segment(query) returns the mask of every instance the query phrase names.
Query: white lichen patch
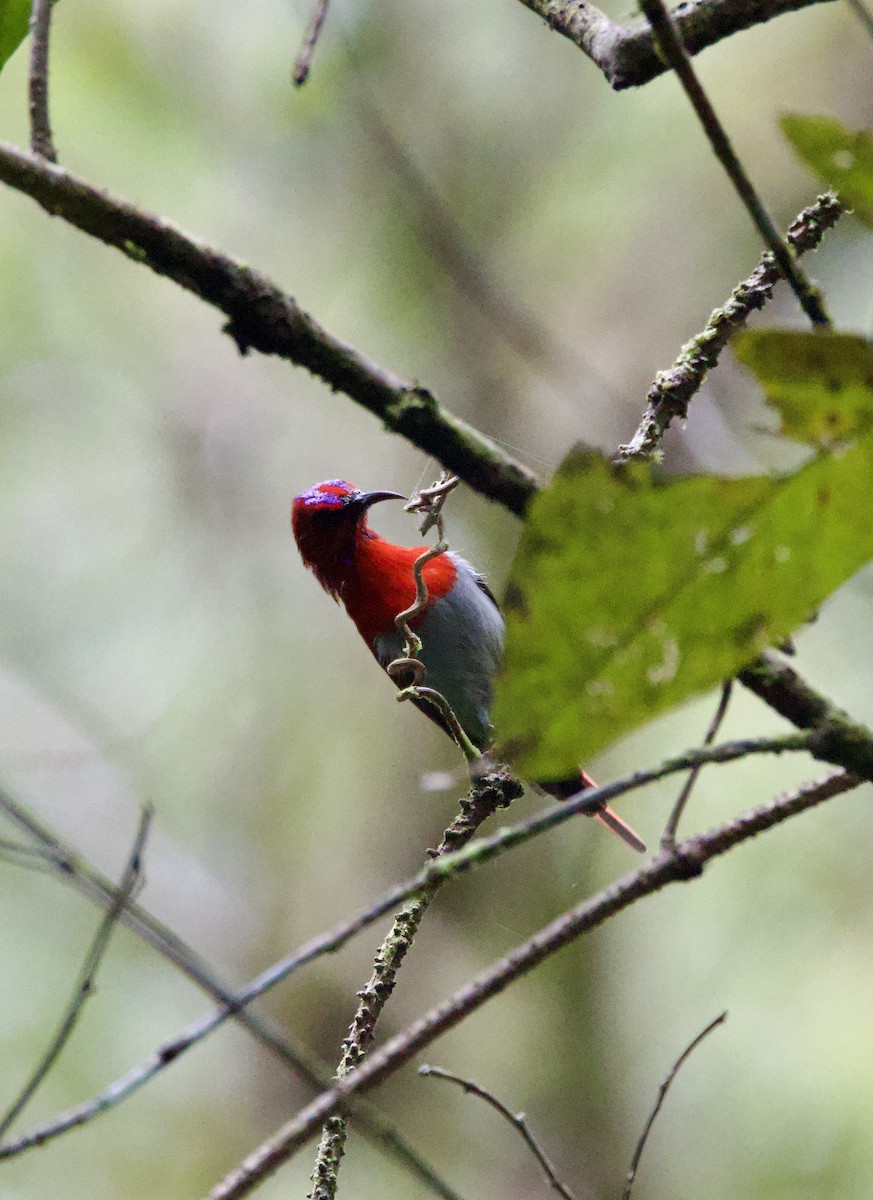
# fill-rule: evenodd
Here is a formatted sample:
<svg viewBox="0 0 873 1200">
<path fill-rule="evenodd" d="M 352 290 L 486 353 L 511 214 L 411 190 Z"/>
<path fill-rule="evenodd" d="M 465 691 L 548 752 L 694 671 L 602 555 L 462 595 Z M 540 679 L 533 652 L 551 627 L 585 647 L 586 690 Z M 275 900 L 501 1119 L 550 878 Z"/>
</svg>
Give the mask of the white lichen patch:
<svg viewBox="0 0 873 1200">
<path fill-rule="evenodd" d="M 723 557 L 717 556 L 708 560 L 704 565 L 704 572 L 707 574 L 717 574 L 724 573 L 728 568 L 728 561 Z"/>
<path fill-rule="evenodd" d="M 654 685 L 661 685 L 671 682 L 677 674 L 681 657 L 678 643 L 673 637 L 665 636 L 662 643 L 663 657 L 662 663 L 648 667 L 646 672 L 647 680 Z"/>
<path fill-rule="evenodd" d="M 832 158 L 833 167 L 841 171 L 850 171 L 856 164 L 856 159 L 854 154 L 848 149 L 839 149 L 833 153 Z"/>
<path fill-rule="evenodd" d="M 696 533 L 694 537 L 694 551 L 700 557 L 706 554 L 709 546 L 709 531 L 705 528 L 701 528 Z"/>
<path fill-rule="evenodd" d="M 731 542 L 734 546 L 739 546 L 750 540 L 754 533 L 753 527 L 749 526 L 739 526 L 730 531 L 729 538 Z"/>
<path fill-rule="evenodd" d="M 603 649 L 610 649 L 617 645 L 618 641 L 618 637 L 613 631 L 600 627 L 592 627 L 585 632 L 585 638 L 592 647 Z"/>
<path fill-rule="evenodd" d="M 785 545 L 779 545 L 774 547 L 773 554 L 774 561 L 779 564 L 786 563 L 791 557 L 791 548 Z"/>
<path fill-rule="evenodd" d="M 600 680 L 592 680 L 587 683 L 585 689 L 588 696 L 594 698 L 611 695 L 614 693 L 614 685 L 610 679 L 602 679 Z"/>
</svg>

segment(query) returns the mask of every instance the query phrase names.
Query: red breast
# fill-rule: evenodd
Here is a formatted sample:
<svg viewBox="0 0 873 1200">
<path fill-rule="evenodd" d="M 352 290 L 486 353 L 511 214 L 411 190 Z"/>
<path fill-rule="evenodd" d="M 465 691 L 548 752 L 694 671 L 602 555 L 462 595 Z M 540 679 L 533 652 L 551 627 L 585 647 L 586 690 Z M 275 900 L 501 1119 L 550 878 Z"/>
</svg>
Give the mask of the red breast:
<svg viewBox="0 0 873 1200">
<path fill-rule="evenodd" d="M 352 569 L 348 574 L 340 594 L 347 610 L 365 641 L 372 648 L 377 636 L 393 632 L 395 616 L 415 603 L 416 589 L 413 574 L 413 564 L 428 547 L 405 547 L 392 544 L 368 529 L 365 522 L 357 539 Z M 427 588 L 429 605 L 446 595 L 454 585 L 457 571 L 453 561 L 445 554 L 425 563 L 422 575 Z M 413 628 L 420 624 L 426 614 L 422 614 L 412 622 Z"/>
</svg>

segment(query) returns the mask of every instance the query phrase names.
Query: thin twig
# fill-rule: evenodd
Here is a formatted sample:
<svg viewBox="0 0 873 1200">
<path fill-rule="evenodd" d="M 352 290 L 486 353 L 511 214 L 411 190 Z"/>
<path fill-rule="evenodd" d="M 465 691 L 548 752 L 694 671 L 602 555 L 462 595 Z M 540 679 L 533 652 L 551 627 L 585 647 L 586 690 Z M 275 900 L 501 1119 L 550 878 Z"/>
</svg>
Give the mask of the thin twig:
<svg viewBox="0 0 873 1200">
<path fill-rule="evenodd" d="M 747 211 L 773 255 L 784 277 L 794 292 L 803 310 L 814 325 L 829 326 L 831 321 L 825 310 L 820 290 L 809 281 L 798 266 L 794 255 L 781 236 L 735 152 L 726 133 L 693 68 L 690 56 L 663 0 L 640 0 L 642 9 L 651 25 L 658 45 L 666 60 L 676 73 L 702 125 L 716 156 L 723 166 Z"/>
<path fill-rule="evenodd" d="M 312 57 L 327 15 L 330 0 L 315 0 L 303 42 L 299 51 L 292 70 L 292 81 L 295 87 L 299 87 L 308 79 L 311 67 Z"/>
<path fill-rule="evenodd" d="M 667 370 L 659 372 L 647 395 L 647 406 L 639 427 L 629 443 L 620 447 L 614 458 L 617 462 L 652 458 L 673 419 L 685 417 L 691 400 L 700 388 L 709 372 L 716 366 L 722 352 L 735 332 L 743 326 L 755 310 L 760 310 L 772 297 L 773 289 L 783 275 L 772 254 L 766 250 L 752 274 L 735 288 L 729 300 L 713 313 L 704 329 L 684 346 L 673 365 Z M 787 241 L 798 256 L 817 249 L 825 232 L 831 228 L 847 210 L 832 192 L 826 192 L 799 214 L 787 230 Z"/>
<path fill-rule="evenodd" d="M 54 144 L 50 125 L 48 99 L 49 55 L 49 43 L 52 0 L 32 0 L 30 20 L 31 49 L 29 75 L 29 107 L 31 131 L 31 148 L 33 153 L 53 163 L 57 163 L 57 152 Z"/>
<path fill-rule="evenodd" d="M 576 1200 L 575 1196 L 559 1179 L 555 1168 L 534 1136 L 529 1127 L 524 1113 L 514 1113 L 494 1095 L 473 1081 L 464 1078 L 438 1067 L 426 1064 L 419 1067 L 418 1073 L 422 1076 L 431 1076 L 452 1082 L 462 1087 L 465 1092 L 479 1097 L 491 1106 L 516 1129 L 540 1165 L 552 1189 L 565 1200 Z"/>
<path fill-rule="evenodd" d="M 61 1022 L 38 1066 L 0 1121 L 0 1138 L 2 1138 L 25 1107 L 57 1060 L 71 1036 L 82 1014 L 86 1002 L 94 992 L 95 979 L 110 941 L 112 933 L 127 902 L 133 895 L 141 879 L 143 852 L 154 810 L 146 804 L 142 811 L 136 835 L 126 868 L 120 882 L 116 900 L 103 917 L 86 955 L 73 993 Z"/>
<path fill-rule="evenodd" d="M 63 859 L 50 849 L 17 842 L 10 839 L 0 838 L 0 857 L 7 861 L 33 869 L 44 870 L 54 873 L 64 869 Z"/>
<path fill-rule="evenodd" d="M 702 769 L 702 765 L 698 765 L 691 770 L 681 790 L 663 831 L 660 843 L 662 851 L 669 851 L 675 844 L 678 825 L 692 791 Z M 709 747 L 714 741 L 728 710 L 733 688 L 733 680 L 728 680 L 722 687 L 719 701 L 706 733 L 702 744 Z"/>
<path fill-rule="evenodd" d="M 372 1044 L 379 1018 L 395 986 L 397 974 L 431 902 L 450 875 L 433 874 L 432 882 L 409 899 L 395 916 L 391 929 L 377 952 L 372 976 L 358 995 L 359 1005 L 343 1047 L 336 1074 L 337 1085 L 360 1065 Z M 474 780 L 469 797 L 462 805 L 461 812 L 447 829 L 437 850 L 430 852 L 434 860 L 458 850 L 471 840 L 482 823 L 498 809 L 505 807 L 521 793 L 521 788 L 511 777 L 490 774 Z M 348 1116 L 342 1111 L 328 1117 L 323 1128 L 312 1178 L 311 1200 L 332 1200 L 336 1194 L 338 1173 L 348 1133 Z"/>
<path fill-rule="evenodd" d="M 226 1016 L 238 1022 L 287 1067 L 316 1089 L 329 1086 L 333 1071 L 267 1014 L 258 1014 L 236 1003 L 235 993 L 200 955 L 174 932 L 129 898 L 120 913 L 119 921 L 222 1006 L 220 1024 Z M 46 853 L 58 856 L 58 876 L 76 887 L 82 894 L 108 911 L 119 899 L 120 890 L 9 794 L 0 789 L 0 812 L 39 843 Z M 444 1200 L 461 1200 L 457 1192 L 421 1157 L 377 1108 L 366 1101 L 353 1103 L 357 1129 L 381 1152 L 410 1171 L 427 1188 Z M 93 1099 L 62 1114 L 59 1118 L 0 1148 L 0 1158 L 15 1156 L 89 1120 L 134 1092 L 151 1076 L 137 1068 Z M 173 1043 L 166 1043 L 158 1053 L 167 1056 L 157 1069 L 174 1061 Z"/>
<path fill-rule="evenodd" d="M 208 1200 L 242 1200 L 317 1133 L 326 1119 L 344 1107 L 349 1096 L 358 1095 L 376 1086 L 420 1051 L 479 1009 L 483 1004 L 559 950 L 643 898 L 653 894 L 674 883 L 690 881 L 701 874 L 706 863 L 789 818 L 858 785 L 859 780 L 846 772 L 809 783 L 739 816 L 707 834 L 685 839 L 669 854 L 660 854 L 642 867 L 607 886 L 603 891 L 557 918 L 435 1008 L 369 1055 L 351 1074 L 317 1098 L 249 1156 L 210 1192 Z"/>
<path fill-rule="evenodd" d="M 622 1195 L 622 1200 L 630 1200 L 632 1190 L 641 1158 L 652 1127 L 661 1109 L 667 1094 L 678 1072 L 693 1052 L 709 1034 L 726 1021 L 728 1014 L 725 1010 L 700 1032 L 685 1049 L 673 1065 L 659 1090 L 658 1096 L 637 1144 L 626 1178 L 626 1185 Z"/>
</svg>

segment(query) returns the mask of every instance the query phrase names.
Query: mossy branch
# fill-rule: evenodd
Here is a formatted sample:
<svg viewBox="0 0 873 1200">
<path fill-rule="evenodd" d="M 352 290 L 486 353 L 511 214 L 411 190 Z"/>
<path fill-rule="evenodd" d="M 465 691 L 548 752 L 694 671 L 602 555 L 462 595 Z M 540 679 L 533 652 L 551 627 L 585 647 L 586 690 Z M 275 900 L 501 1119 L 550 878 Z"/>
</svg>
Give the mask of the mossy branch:
<svg viewBox="0 0 873 1200">
<path fill-rule="evenodd" d="M 171 280 L 222 312 L 228 318 L 224 328 L 243 354 L 253 350 L 283 358 L 321 378 L 332 390 L 343 392 L 379 418 L 388 430 L 399 434 L 462 478 L 469 486 L 520 516 L 537 487 L 536 476 L 490 439 L 441 406 L 430 390 L 390 373 L 321 326 L 295 299 L 266 275 L 195 238 L 165 220 L 80 179 L 64 169 L 0 141 L 0 181 L 28 195 L 50 213 Z"/>
</svg>

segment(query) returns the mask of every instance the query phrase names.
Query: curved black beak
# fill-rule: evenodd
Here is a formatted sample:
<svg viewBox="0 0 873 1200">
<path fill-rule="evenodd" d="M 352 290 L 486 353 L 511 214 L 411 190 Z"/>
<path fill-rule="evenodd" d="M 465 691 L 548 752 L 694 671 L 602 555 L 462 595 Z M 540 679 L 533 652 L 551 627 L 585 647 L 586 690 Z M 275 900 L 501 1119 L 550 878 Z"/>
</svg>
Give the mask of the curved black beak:
<svg viewBox="0 0 873 1200">
<path fill-rule="evenodd" d="M 356 503 L 362 508 L 366 510 L 372 505 L 379 502 L 392 499 L 407 500 L 407 496 L 391 491 L 373 491 L 364 493 L 357 498 Z"/>
</svg>

